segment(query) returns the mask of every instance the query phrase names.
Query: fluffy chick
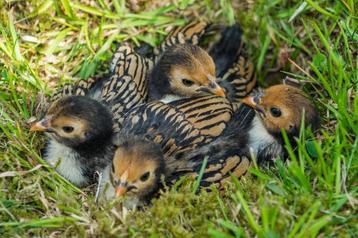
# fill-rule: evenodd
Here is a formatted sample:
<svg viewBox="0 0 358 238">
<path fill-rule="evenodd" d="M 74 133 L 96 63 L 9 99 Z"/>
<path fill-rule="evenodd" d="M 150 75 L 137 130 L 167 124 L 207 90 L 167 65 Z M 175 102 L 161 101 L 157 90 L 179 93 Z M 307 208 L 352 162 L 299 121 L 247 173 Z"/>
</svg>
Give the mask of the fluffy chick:
<svg viewBox="0 0 358 238">
<path fill-rule="evenodd" d="M 104 172 L 104 181 L 110 181 L 110 185 L 105 192 L 107 200 L 116 197 L 120 197 L 124 195 L 128 198 L 125 202 L 126 206 L 131 208 L 135 207 L 141 203 L 149 201 L 148 200 L 159 188 L 161 176 L 163 176 L 165 172 L 165 166 L 163 154 L 159 146 L 153 142 L 136 137 L 121 138 L 114 155 L 112 165 L 107 167 Z"/>
<path fill-rule="evenodd" d="M 216 82 L 215 64 L 213 60 L 206 51 L 198 46 L 189 44 L 180 44 L 169 47 L 163 54 L 156 65 L 154 67 L 149 78 L 149 96 L 151 100 L 161 100 L 164 102 L 169 102 L 177 99 L 191 97 L 206 94 L 212 94 L 223 97 L 225 96 L 225 91 Z"/>
<path fill-rule="evenodd" d="M 61 175 L 76 185 L 82 187 L 95 182 L 95 171 L 101 170 L 110 163 L 113 155 L 111 147 L 112 143 L 113 130 L 112 115 L 110 111 L 101 103 L 88 97 L 80 96 L 68 96 L 55 101 L 49 108 L 45 116 L 39 121 L 32 125 L 30 131 L 46 132 L 50 139 L 45 147 L 44 158 L 50 165 L 54 166 Z"/>
<path fill-rule="evenodd" d="M 295 142 L 294 138 L 298 136 L 303 121 L 305 127 L 311 127 L 312 130 L 316 130 L 319 126 L 320 117 L 316 107 L 300 89 L 286 85 L 275 85 L 264 90 L 252 96 L 245 98 L 242 102 L 255 109 L 256 115 L 251 124 L 251 128 L 249 132 L 249 146 L 257 157 L 259 162 L 273 159 L 271 158 L 283 157 L 285 156 L 284 143 L 281 130 L 285 131 L 291 143 Z"/>
</svg>

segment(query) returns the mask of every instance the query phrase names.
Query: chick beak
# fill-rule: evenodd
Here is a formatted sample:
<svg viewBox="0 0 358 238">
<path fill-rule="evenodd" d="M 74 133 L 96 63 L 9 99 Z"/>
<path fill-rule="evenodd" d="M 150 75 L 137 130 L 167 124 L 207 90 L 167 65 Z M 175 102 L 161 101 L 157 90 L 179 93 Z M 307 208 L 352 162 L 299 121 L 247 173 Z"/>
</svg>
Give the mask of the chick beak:
<svg viewBox="0 0 358 238">
<path fill-rule="evenodd" d="M 255 101 L 253 96 L 247 96 L 249 97 L 245 97 L 242 101 L 242 103 L 243 103 L 255 109 L 256 109 L 257 103 Z"/>
<path fill-rule="evenodd" d="M 260 97 L 254 96 L 247 96 L 249 97 L 245 97 L 242 101 L 242 103 L 243 103 L 249 106 L 262 113 L 264 113 L 264 109 L 259 105 L 261 104 L 259 104 L 261 100 Z"/>
<path fill-rule="evenodd" d="M 127 189 L 128 188 L 123 185 L 119 185 L 116 189 L 116 197 L 120 197 L 124 195 L 126 193 Z"/>
<path fill-rule="evenodd" d="M 215 95 L 222 97 L 225 97 L 225 92 L 223 88 L 219 86 L 217 82 L 216 83 L 216 78 L 210 75 L 208 75 L 208 77 L 209 81 L 210 81 L 208 86 L 209 88 L 209 92 L 210 92 Z"/>
<path fill-rule="evenodd" d="M 35 123 L 31 126 L 30 131 L 32 132 L 36 131 L 41 132 L 47 131 L 49 128 L 49 122 L 48 118 L 45 118 Z"/>
<path fill-rule="evenodd" d="M 220 86 L 216 84 L 217 86 L 212 90 L 213 94 L 214 94 L 221 97 L 225 97 L 225 91 Z"/>
</svg>

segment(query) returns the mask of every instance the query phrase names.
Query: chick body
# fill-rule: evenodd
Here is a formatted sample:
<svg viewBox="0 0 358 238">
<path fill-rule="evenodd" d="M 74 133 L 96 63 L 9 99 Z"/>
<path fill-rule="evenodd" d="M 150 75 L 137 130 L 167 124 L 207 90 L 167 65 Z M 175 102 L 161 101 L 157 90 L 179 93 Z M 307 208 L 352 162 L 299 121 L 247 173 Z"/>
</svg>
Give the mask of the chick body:
<svg viewBox="0 0 358 238">
<path fill-rule="evenodd" d="M 118 136 L 122 142 L 128 139 L 132 141 L 132 137 L 140 138 L 153 147 L 159 148 L 162 156 L 154 156 L 154 160 L 163 161 L 165 165 L 165 170 L 161 173 L 165 178 L 166 183 L 171 184 L 182 175 L 189 175 L 197 176 L 201 167 L 204 157 L 209 156 L 208 167 L 205 173 L 205 181 L 201 184 L 206 186 L 212 183 L 220 184 L 224 179 L 229 177 L 229 172 L 235 172 L 236 175 L 244 174 L 249 164 L 249 159 L 245 156 L 243 147 L 246 142 L 246 128 L 245 123 L 250 121 L 249 117 L 255 114 L 251 108 L 247 107 L 243 110 L 233 111 L 230 103 L 226 98 L 211 96 L 179 100 L 168 104 L 161 102 L 152 102 L 138 106 L 130 111 L 123 123 L 123 127 Z M 136 170 L 139 170 L 138 174 L 146 173 L 142 169 L 140 163 L 135 163 L 136 160 L 127 154 L 122 152 L 122 157 L 131 157 L 127 161 L 115 160 L 112 169 L 112 173 L 116 172 L 121 178 L 120 168 L 134 166 Z M 105 193 L 107 197 L 113 197 L 115 189 L 112 184 L 112 189 Z M 142 141 L 137 143 L 132 143 L 133 150 L 141 148 Z M 239 137 L 233 139 L 233 131 L 234 127 Z M 145 160 L 149 154 L 144 154 L 140 156 L 140 160 Z M 227 145 L 231 149 L 223 150 Z M 194 150 L 201 153 L 192 154 Z M 245 119 L 241 121 L 241 116 Z M 235 116 L 235 122 L 232 121 Z M 235 127 L 230 125 L 234 123 Z M 139 179 L 133 179 L 134 182 Z"/>
</svg>

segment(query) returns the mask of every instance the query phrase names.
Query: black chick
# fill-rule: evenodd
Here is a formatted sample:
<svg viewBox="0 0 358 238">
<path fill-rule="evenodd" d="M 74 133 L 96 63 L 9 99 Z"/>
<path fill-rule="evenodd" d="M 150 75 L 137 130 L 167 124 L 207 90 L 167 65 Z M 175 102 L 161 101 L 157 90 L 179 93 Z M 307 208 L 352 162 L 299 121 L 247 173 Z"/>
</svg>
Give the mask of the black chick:
<svg viewBox="0 0 358 238">
<path fill-rule="evenodd" d="M 94 177 L 96 171 L 100 171 L 111 162 L 113 155 L 112 150 L 112 138 L 114 134 L 113 129 L 112 115 L 108 108 L 97 101 L 87 97 L 81 96 L 69 96 L 58 100 L 50 106 L 44 118 L 32 125 L 30 131 L 46 132 L 50 139 L 47 143 L 44 154 L 44 159 L 60 173 L 64 177 L 76 185 L 82 187 L 95 182 Z"/>
</svg>

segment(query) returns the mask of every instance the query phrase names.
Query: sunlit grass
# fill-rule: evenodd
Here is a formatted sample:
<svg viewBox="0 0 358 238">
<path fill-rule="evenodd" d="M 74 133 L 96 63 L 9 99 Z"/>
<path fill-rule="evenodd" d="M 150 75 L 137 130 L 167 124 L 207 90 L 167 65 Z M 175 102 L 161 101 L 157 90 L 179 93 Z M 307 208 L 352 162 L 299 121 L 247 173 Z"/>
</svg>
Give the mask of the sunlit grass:
<svg viewBox="0 0 358 238">
<path fill-rule="evenodd" d="M 39 1 L 0 1 L 0 133 L 0 235 L 4 237 L 16 235 L 23 236 L 47 236 L 58 231 L 63 236 L 161 236 L 190 237 L 194 236 L 231 237 L 352 237 L 357 234 L 358 154 L 358 99 L 357 24 L 355 0 L 325 1 L 307 1 L 300 12 L 303 1 L 243 1 L 239 3 L 222 0 L 196 2 L 188 0 L 180 1 L 145 1 L 137 7 L 123 1 L 100 0 L 96 1 L 43 0 Z M 246 176 L 229 184 L 225 193 L 221 194 L 217 191 L 195 194 L 197 182 L 185 179 L 182 186 L 172 188 L 153 201 L 153 206 L 131 213 L 125 218 L 122 210 L 116 208 L 116 202 L 97 207 L 92 194 L 83 192 L 64 180 L 47 165 L 38 154 L 44 143 L 44 138 L 28 132 L 29 124 L 33 116 L 39 116 L 43 110 L 38 104 L 45 95 L 49 96 L 56 85 L 94 75 L 104 75 L 108 69 L 108 62 L 118 42 L 129 41 L 136 45 L 144 43 L 155 45 L 161 41 L 170 27 L 182 24 L 195 17 L 200 17 L 230 24 L 236 18 L 241 22 L 245 31 L 248 53 L 254 61 L 261 84 L 268 85 L 287 75 L 306 82 L 304 88 L 312 97 L 321 112 L 322 128 L 317 137 L 302 129 L 296 150 L 288 146 L 291 155 L 288 162 L 277 161 L 275 166 L 264 169 L 252 168 Z M 295 13 L 296 18 L 288 22 Z"/>
</svg>

